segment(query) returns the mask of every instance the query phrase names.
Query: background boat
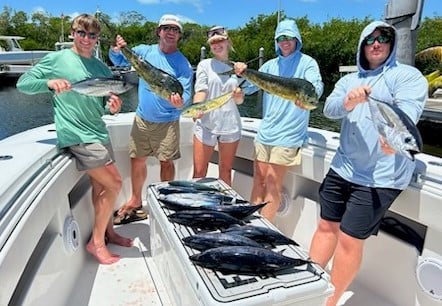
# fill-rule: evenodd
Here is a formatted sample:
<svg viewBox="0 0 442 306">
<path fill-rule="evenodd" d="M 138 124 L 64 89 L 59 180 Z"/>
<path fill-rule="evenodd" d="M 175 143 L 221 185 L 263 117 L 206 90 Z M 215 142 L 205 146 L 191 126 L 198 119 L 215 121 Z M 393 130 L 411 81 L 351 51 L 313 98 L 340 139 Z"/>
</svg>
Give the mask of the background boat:
<svg viewBox="0 0 442 306">
<path fill-rule="evenodd" d="M 0 76 L 9 77 L 16 77 L 20 75 L 29 69 L 34 65 L 42 58 L 46 55 L 52 51 L 40 50 L 30 50 L 24 51 L 19 42 L 19 40 L 25 39 L 25 37 L 19 36 L 12 36 L 10 35 L 6 36 L 2 35 L 4 36 L 0 36 Z"/>
</svg>

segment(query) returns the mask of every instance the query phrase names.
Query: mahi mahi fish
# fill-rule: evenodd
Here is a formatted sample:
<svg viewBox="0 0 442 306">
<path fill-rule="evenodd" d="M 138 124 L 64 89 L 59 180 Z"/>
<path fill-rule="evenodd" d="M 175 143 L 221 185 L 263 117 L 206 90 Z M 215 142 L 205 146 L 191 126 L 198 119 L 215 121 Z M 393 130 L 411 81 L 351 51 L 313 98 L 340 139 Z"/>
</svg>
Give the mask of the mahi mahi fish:
<svg viewBox="0 0 442 306">
<path fill-rule="evenodd" d="M 165 100 L 169 100 L 170 96 L 177 93 L 181 96 L 183 95 L 183 87 L 181 83 L 176 79 L 176 77 L 154 66 L 147 61 L 142 59 L 134 52 L 126 46 L 121 48 L 121 51 L 126 58 L 130 63 L 137 73 L 139 77 L 145 81 L 149 86 L 152 92 L 153 92 Z M 115 38 L 116 34 L 112 26 L 111 26 L 103 19 L 101 19 L 112 33 Z"/>
<path fill-rule="evenodd" d="M 89 96 L 101 97 L 108 96 L 112 94 L 118 95 L 126 92 L 134 87 L 134 84 L 128 83 L 123 77 L 119 78 L 115 78 L 109 77 L 107 78 L 103 77 L 101 78 L 89 78 L 76 82 L 71 85 L 71 90 L 72 90 L 81 94 Z"/>
<path fill-rule="evenodd" d="M 269 93 L 294 102 L 299 100 L 304 109 L 311 110 L 316 109 L 319 97 L 317 96 L 315 88 L 312 83 L 304 79 L 298 78 L 290 78 L 278 76 L 248 68 L 247 67 L 241 75 L 241 77 L 263 90 Z"/>
<path fill-rule="evenodd" d="M 257 276 L 270 275 L 274 275 L 279 272 L 287 269 L 311 263 L 311 261 L 298 258 L 289 257 L 262 247 L 240 246 L 222 246 L 224 247 L 212 248 L 200 253 L 192 255 L 189 257 L 192 262 L 205 268 L 216 270 L 224 274 L 236 274 Z"/>
<path fill-rule="evenodd" d="M 195 103 L 184 108 L 181 113 L 181 116 L 186 117 L 190 117 L 194 118 L 201 114 L 204 114 L 222 106 L 230 100 L 232 96 L 232 95 L 231 91 L 227 93 L 207 101 L 199 103 Z"/>
<path fill-rule="evenodd" d="M 419 130 L 410 118 L 400 109 L 396 106 L 369 96 L 369 100 L 368 101 L 372 119 L 379 133 L 391 147 L 395 149 L 396 152 L 414 161 L 414 155 L 422 151 L 423 143 Z"/>
</svg>

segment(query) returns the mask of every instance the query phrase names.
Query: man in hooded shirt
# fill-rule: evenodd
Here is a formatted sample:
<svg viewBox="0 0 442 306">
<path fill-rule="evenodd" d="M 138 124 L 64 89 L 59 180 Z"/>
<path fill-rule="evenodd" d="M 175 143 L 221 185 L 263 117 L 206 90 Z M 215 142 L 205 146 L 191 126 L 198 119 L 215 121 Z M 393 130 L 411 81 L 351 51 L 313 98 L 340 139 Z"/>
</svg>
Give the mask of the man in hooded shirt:
<svg viewBox="0 0 442 306">
<path fill-rule="evenodd" d="M 257 203 L 268 202 L 261 212 L 262 216 L 273 222 L 281 201 L 282 184 L 288 167 L 301 164 L 301 146 L 307 141 L 307 130 L 309 122 L 310 111 L 302 108 L 301 103 L 295 101 L 296 106 L 293 102 L 265 92 L 263 96 L 263 114 L 261 124 L 255 139 L 254 179 L 251 197 L 251 203 Z M 265 73 L 290 78 L 302 78 L 312 83 L 317 94 L 319 98 L 323 92 L 323 84 L 318 64 L 315 59 L 301 52 L 302 44 L 301 34 L 294 20 L 287 19 L 280 22 L 276 29 L 274 38 L 277 57 L 266 62 L 259 70 Z M 238 62 L 235 65 L 235 73 L 239 75 L 248 67 L 243 63 Z M 246 90 L 251 93 L 250 87 Z"/>
<path fill-rule="evenodd" d="M 388 24 L 380 21 L 374 21 L 364 28 L 360 36 L 356 60 L 358 72 L 346 75 L 337 82 L 333 91 L 326 100 L 323 112 L 327 118 L 342 120 L 341 127 L 340 143 L 329 170 L 320 188 L 321 217 L 310 247 L 310 258 L 324 268 L 332 257 L 331 281 L 335 288 L 334 295 L 327 300 L 327 306 L 336 305 L 346 289 L 351 283 L 360 267 L 365 239 L 377 234 L 382 218 L 393 202 L 409 184 L 415 167 L 415 162 L 401 154 L 397 154 L 379 134 L 373 122 L 367 101 L 368 96 L 398 106 L 416 124 L 421 116 L 427 98 L 428 88 L 427 81 L 417 69 L 411 66 L 398 63 L 396 59 L 397 37 L 396 30 Z"/>
</svg>

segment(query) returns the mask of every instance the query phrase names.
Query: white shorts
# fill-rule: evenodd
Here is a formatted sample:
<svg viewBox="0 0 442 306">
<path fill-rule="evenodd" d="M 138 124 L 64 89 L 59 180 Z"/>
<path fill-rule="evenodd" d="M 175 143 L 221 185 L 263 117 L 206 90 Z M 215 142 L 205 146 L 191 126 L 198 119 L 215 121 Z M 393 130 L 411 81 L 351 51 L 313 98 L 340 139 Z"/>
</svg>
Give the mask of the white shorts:
<svg viewBox="0 0 442 306">
<path fill-rule="evenodd" d="M 201 125 L 202 124 L 198 121 L 197 121 L 194 126 L 194 133 L 195 137 L 205 145 L 212 146 L 214 147 L 218 142 L 221 143 L 232 143 L 240 140 L 241 136 L 241 131 L 229 134 L 216 134 L 214 133 L 210 130 Z"/>
</svg>

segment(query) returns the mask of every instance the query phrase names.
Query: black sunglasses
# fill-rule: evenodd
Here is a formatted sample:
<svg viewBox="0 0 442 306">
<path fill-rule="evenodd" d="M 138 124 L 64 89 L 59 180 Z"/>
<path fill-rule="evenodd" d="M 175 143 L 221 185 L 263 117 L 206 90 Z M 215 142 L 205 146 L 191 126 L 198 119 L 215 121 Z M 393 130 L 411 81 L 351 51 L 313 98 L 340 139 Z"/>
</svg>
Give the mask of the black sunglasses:
<svg viewBox="0 0 442 306">
<path fill-rule="evenodd" d="M 83 30 L 77 30 L 74 32 L 82 38 L 85 38 L 86 36 L 90 39 L 96 39 L 98 38 L 98 34 L 94 32 L 87 32 Z"/>
<path fill-rule="evenodd" d="M 165 26 L 160 26 L 160 29 L 165 31 L 168 32 L 176 33 L 180 33 L 180 29 L 178 27 L 169 25 L 163 25 Z"/>
<path fill-rule="evenodd" d="M 207 33 L 207 37 L 210 38 L 214 36 L 215 35 L 222 35 L 226 36 L 226 31 L 224 27 L 220 28 L 218 28 L 211 30 L 210 29 Z"/>
<path fill-rule="evenodd" d="M 289 35 L 282 35 L 278 37 L 277 36 L 276 40 L 279 44 L 279 42 L 287 41 L 291 41 L 295 39 L 295 37 L 287 36 Z"/>
<path fill-rule="evenodd" d="M 374 44 L 375 41 L 377 41 L 382 44 L 385 44 L 390 42 L 390 37 L 380 34 L 382 35 L 376 36 L 378 37 L 369 36 L 365 39 L 365 43 L 366 45 L 370 45 Z"/>
</svg>

